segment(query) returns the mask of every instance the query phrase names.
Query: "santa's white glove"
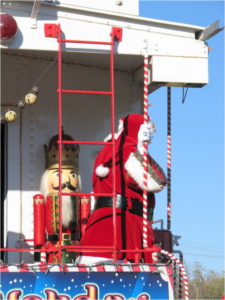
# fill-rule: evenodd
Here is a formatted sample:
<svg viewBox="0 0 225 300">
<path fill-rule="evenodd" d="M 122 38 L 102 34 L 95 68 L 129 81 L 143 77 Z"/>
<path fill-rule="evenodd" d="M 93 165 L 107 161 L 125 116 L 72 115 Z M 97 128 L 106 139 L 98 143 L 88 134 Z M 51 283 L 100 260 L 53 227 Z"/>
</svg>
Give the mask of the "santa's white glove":
<svg viewBox="0 0 225 300">
<path fill-rule="evenodd" d="M 149 124 L 142 124 L 140 127 L 138 134 L 138 142 L 137 147 L 139 152 L 143 155 L 144 151 L 144 143 L 149 143 L 151 139 L 151 130 L 149 126 Z"/>
</svg>

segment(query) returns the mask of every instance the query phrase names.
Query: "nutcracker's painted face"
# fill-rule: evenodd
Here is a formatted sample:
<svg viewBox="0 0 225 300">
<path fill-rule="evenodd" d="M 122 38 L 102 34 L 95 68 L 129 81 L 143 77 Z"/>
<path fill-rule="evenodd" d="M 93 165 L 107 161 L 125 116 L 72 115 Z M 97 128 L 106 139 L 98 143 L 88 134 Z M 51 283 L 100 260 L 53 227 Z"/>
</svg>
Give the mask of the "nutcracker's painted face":
<svg viewBox="0 0 225 300">
<path fill-rule="evenodd" d="M 65 192 L 75 192 L 78 190 L 79 186 L 79 180 L 77 172 L 73 169 L 62 169 L 62 177 L 61 175 L 62 183 L 62 191 Z M 58 191 L 59 189 L 59 169 L 52 169 L 48 170 L 48 192 L 50 193 L 54 193 Z"/>
</svg>

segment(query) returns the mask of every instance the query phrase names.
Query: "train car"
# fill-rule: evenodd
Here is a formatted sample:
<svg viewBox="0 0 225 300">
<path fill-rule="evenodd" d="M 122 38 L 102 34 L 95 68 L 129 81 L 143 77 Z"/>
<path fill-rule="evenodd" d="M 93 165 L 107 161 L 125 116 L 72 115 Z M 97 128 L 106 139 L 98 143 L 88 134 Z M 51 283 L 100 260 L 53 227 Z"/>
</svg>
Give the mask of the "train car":
<svg viewBox="0 0 225 300">
<path fill-rule="evenodd" d="M 208 47 L 205 41 L 220 30 L 217 23 L 206 28 L 197 26 L 139 17 L 138 0 L 106 1 L 97 1 L 81 0 L 42 1 L 2 1 L 1 24 L 2 88 L 1 97 L 1 282 L 0 299 L 108 299 L 188 299 L 188 280 L 182 262 L 182 253 L 178 259 L 173 250 L 174 239 L 170 225 L 170 199 L 168 199 L 168 226 L 154 231 L 155 242 L 148 246 L 149 235 L 145 239 L 146 224 L 158 222 L 148 215 L 148 183 L 143 181 L 143 203 L 135 208 L 134 215 L 141 211 L 143 245 L 135 248 L 118 247 L 117 241 L 119 224 L 117 218 L 117 190 L 118 178 L 116 157 L 118 140 L 125 133 L 124 116 L 136 114 L 142 115 L 146 126 L 148 119 L 148 95 L 163 86 L 168 86 L 168 105 L 170 105 L 170 87 L 202 87 L 208 83 Z M 99 197 L 111 199 L 112 218 L 111 223 L 112 245 L 96 242 L 84 244 L 83 240 L 92 217 Z M 111 154 L 112 192 L 93 191 L 94 162 L 104 148 L 107 155 Z M 98 252 L 110 254 L 109 259 L 78 260 L 85 252 L 87 257 L 95 257 Z M 143 142 L 143 170 L 148 173 L 148 165 L 144 162 L 147 155 L 147 142 Z M 170 154 L 168 156 L 167 187 L 170 191 Z M 109 174 L 99 175 L 101 183 Z M 144 254 L 151 255 L 152 259 L 146 261 Z M 170 146 L 170 133 L 168 128 L 168 150 Z M 156 188 L 152 188 L 151 193 L 153 198 Z M 159 175 L 160 169 L 152 170 Z M 92 238 L 97 241 L 97 232 Z M 67 177 L 70 184 L 64 184 Z M 68 207 L 63 205 L 68 199 Z M 117 124 L 120 119 L 120 124 L 117 131 Z M 101 172 L 108 172 L 106 167 Z M 131 254 L 133 259 L 126 258 Z"/>
</svg>

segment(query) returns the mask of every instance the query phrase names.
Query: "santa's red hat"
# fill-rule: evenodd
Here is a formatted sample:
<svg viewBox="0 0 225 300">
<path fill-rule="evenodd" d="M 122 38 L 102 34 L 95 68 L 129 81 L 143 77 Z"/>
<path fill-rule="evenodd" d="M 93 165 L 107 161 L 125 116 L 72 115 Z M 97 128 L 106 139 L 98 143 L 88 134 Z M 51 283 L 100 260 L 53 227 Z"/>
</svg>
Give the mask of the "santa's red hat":
<svg viewBox="0 0 225 300">
<path fill-rule="evenodd" d="M 123 124 L 123 127 L 120 134 L 115 140 L 115 154 L 116 162 L 121 158 L 119 154 L 120 154 L 121 148 L 124 144 L 124 143 L 128 143 L 134 147 L 136 147 L 137 143 L 138 134 L 140 127 L 144 122 L 144 118 L 143 115 L 137 114 L 130 114 L 125 117 L 120 119 Z M 109 169 L 112 165 L 112 146 L 110 145 L 105 145 L 99 154 L 96 160 L 94 168 L 95 168 L 95 174 L 100 177 L 106 177 L 109 173 Z"/>
<path fill-rule="evenodd" d="M 95 172 L 97 176 L 104 178 L 105 177 L 109 174 L 109 167 L 105 166 L 104 165 L 105 162 L 110 159 L 110 152 L 112 152 L 112 146 L 107 147 L 106 145 L 101 151 L 101 155 L 100 155 L 98 160 L 98 164 L 95 168 Z M 125 117 L 123 117 L 119 119 L 119 121 L 117 131 L 116 133 L 115 131 L 114 137 L 115 141 L 119 138 L 122 133 L 124 129 L 124 121 Z M 112 134 L 110 133 L 104 140 L 104 142 L 108 142 L 112 141 Z"/>
</svg>

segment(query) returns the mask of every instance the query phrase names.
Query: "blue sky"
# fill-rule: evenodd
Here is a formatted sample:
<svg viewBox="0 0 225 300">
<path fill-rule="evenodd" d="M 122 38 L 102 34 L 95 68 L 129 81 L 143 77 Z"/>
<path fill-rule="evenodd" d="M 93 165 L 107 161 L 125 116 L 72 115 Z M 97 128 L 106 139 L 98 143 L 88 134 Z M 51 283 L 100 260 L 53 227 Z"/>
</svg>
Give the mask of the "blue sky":
<svg viewBox="0 0 225 300">
<path fill-rule="evenodd" d="M 185 262 L 191 268 L 196 260 L 201 262 L 206 269 L 210 269 L 218 272 L 224 270 L 224 163 L 224 31 L 208 40 L 208 44 L 212 49 L 209 54 L 209 84 L 202 88 L 189 88 L 185 102 L 182 105 L 182 88 L 172 88 L 172 232 L 176 235 L 181 235 L 180 246 L 174 248 L 183 251 Z M 217 20 L 221 20 L 220 27 L 224 26 L 224 1 L 142 1 L 140 3 L 140 16 L 207 27 Z M 149 111 L 156 126 L 157 131 L 154 136 L 153 143 L 149 149 L 150 153 L 163 167 L 166 172 L 166 126 L 167 110 L 166 106 L 167 96 L 167 88 L 161 88 L 149 96 L 149 101 L 152 105 Z M 155 219 L 163 218 L 166 228 L 166 214 L 167 192 L 164 191 L 156 195 L 157 202 L 155 212 Z"/>
</svg>

